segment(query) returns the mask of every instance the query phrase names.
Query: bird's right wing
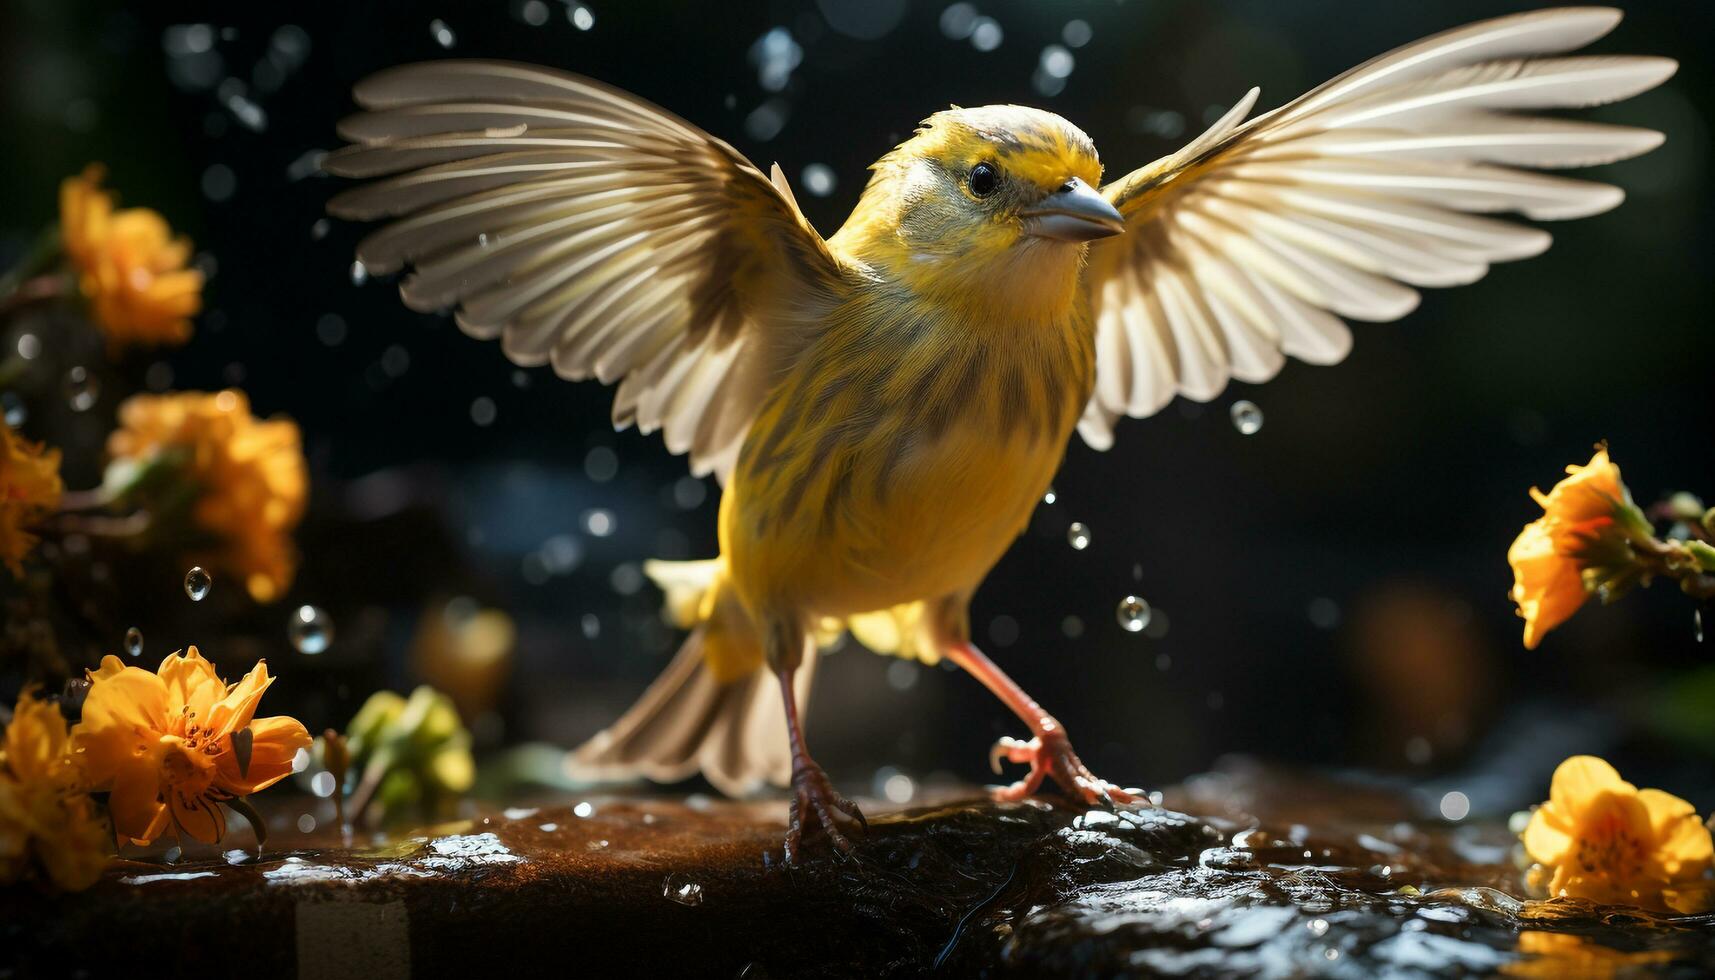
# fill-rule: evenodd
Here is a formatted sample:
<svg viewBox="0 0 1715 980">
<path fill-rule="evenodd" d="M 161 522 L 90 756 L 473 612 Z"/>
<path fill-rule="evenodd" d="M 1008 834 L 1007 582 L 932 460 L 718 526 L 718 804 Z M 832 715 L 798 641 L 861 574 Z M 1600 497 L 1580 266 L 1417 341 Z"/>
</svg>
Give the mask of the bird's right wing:
<svg viewBox="0 0 1715 980">
<path fill-rule="evenodd" d="M 354 143 L 328 155 L 323 169 L 342 176 L 382 179 L 337 194 L 328 207 L 337 216 L 363 220 L 396 218 L 359 244 L 358 259 L 377 274 L 413 266 L 400 288 L 406 304 L 421 311 L 456 307 L 457 323 L 472 337 L 500 339 L 505 355 L 523 366 L 550 364 L 561 377 L 617 382 L 614 424 L 662 430 L 670 451 L 690 453 L 693 472 L 726 475 L 770 381 L 793 358 L 842 287 L 844 270 L 800 212 L 777 166 L 771 181 L 730 145 L 633 96 L 580 76 L 514 63 L 451 60 L 387 69 L 357 84 L 353 96 L 366 111 L 343 120 L 339 132 Z"/>
<path fill-rule="evenodd" d="M 1620 21 L 1618 10 L 1572 7 L 1519 14 L 1458 28 L 1383 55 L 1248 123 L 1255 90 L 1187 147 L 1101 189 L 1124 217 L 1127 233 L 1092 244 L 1086 284 L 1096 322 L 1097 384 L 1078 429 L 1093 447 L 1108 448 L 1118 417 L 1151 415 L 1178 394 L 1200 401 L 1214 398 L 1231 378 L 1254 382 L 1276 375 L 1287 356 L 1325 365 L 1344 358 L 1352 339 L 1343 319 L 1396 320 L 1417 305 L 1415 286 L 1446 286 L 1474 282 L 1494 263 L 1537 254 L 1550 244 L 1546 231 L 1486 216 L 1505 211 L 1545 220 L 1581 217 L 1613 208 L 1624 196 L 1616 187 L 1524 170 L 1588 166 L 1629 157 L 1657 146 L 1663 137 L 1653 131 L 1517 112 L 1598 105 L 1630 97 L 1666 80 L 1677 66 L 1668 58 L 1609 56 L 1551 57 L 1599 39 Z"/>
</svg>

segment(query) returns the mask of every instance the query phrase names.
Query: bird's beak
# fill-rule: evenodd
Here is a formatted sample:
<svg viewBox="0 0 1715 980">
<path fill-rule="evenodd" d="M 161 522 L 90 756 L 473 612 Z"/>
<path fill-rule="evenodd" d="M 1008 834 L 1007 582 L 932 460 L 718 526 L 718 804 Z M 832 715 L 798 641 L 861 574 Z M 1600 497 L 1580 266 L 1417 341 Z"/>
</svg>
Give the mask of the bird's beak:
<svg viewBox="0 0 1715 980">
<path fill-rule="evenodd" d="M 1119 234 L 1124 231 L 1123 217 L 1100 193 L 1079 178 L 1072 178 L 1033 207 L 1022 212 L 1025 233 L 1032 236 L 1070 242 L 1083 242 Z"/>
</svg>

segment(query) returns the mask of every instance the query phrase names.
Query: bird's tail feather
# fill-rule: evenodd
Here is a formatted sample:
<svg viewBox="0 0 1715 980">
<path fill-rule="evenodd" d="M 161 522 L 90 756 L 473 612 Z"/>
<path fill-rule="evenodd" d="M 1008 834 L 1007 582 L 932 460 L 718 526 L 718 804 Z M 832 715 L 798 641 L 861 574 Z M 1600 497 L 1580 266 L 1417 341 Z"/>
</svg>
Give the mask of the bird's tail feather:
<svg viewBox="0 0 1715 980">
<path fill-rule="evenodd" d="M 755 631 L 731 622 L 734 604 L 721 601 L 718 562 L 651 563 L 648 573 L 668 592 L 668 614 L 692 631 L 668 667 L 620 719 L 573 752 L 568 769 L 576 777 L 605 780 L 643 777 L 658 782 L 676 782 L 700 771 L 720 792 L 738 797 L 758 790 L 764 782 L 785 786 L 790 781 L 791 763 L 778 680 L 762 666 L 759 649 L 753 667 L 722 681 L 711 667 L 710 644 L 715 634 L 723 646 Z M 816 658 L 806 658 L 795 675 L 796 694 L 802 715 Z M 733 661 L 730 651 L 716 657 L 725 665 Z"/>
</svg>

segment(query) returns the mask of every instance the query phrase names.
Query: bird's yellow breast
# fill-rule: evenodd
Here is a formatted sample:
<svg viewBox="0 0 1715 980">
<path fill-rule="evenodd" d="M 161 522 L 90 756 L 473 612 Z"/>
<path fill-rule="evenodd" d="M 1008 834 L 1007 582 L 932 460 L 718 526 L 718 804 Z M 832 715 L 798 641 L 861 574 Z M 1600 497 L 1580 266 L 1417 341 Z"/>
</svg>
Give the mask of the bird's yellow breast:
<svg viewBox="0 0 1715 980">
<path fill-rule="evenodd" d="M 802 615 L 843 616 L 974 589 L 1023 527 L 1053 475 L 1092 385 L 1094 358 L 1087 310 L 1073 303 L 1044 318 L 1019 317 L 992 303 L 958 307 L 919 300 L 893 287 L 860 289 L 836 311 L 822 337 L 770 394 L 750 431 L 721 505 L 721 545 L 736 589 L 752 611 L 784 611 Z"/>
</svg>

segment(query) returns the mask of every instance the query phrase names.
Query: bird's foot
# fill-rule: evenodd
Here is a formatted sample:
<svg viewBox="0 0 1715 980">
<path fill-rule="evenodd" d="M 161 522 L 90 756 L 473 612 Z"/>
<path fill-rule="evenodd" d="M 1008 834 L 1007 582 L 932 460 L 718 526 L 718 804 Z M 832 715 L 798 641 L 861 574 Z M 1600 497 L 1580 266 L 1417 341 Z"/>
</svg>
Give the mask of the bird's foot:
<svg viewBox="0 0 1715 980">
<path fill-rule="evenodd" d="M 854 847 L 839 826 L 841 820 L 854 822 L 867 834 L 867 821 L 857 806 L 837 792 L 820 766 L 806 760 L 795 766 L 792 779 L 794 794 L 790 804 L 788 828 L 785 843 L 785 861 L 788 866 L 795 866 L 801 849 L 805 815 L 812 814 L 827 834 L 832 845 L 842 855 L 849 855 Z"/>
<path fill-rule="evenodd" d="M 997 801 L 1016 802 L 1027 798 L 1039 789 L 1045 777 L 1051 776 L 1070 797 L 1087 806 L 1148 805 L 1148 798 L 1139 791 L 1123 789 L 1094 776 L 1077 756 L 1063 730 L 1056 725 L 1027 741 L 1009 737 L 998 739 L 990 753 L 991 767 L 996 774 L 1000 774 L 1002 760 L 1029 765 L 1030 770 L 1024 777 L 1008 786 L 994 788 L 993 796 Z"/>
</svg>

